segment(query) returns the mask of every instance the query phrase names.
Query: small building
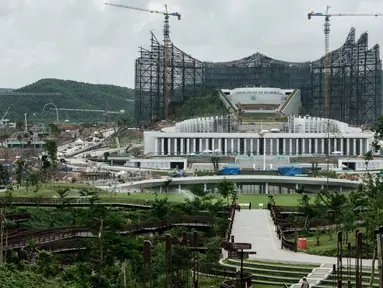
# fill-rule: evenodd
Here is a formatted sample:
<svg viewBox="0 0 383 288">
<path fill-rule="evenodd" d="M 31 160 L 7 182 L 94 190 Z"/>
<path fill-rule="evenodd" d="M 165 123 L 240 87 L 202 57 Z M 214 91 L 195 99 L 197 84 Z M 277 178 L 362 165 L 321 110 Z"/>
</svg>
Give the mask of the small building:
<svg viewBox="0 0 383 288">
<path fill-rule="evenodd" d="M 81 178 L 88 181 L 105 180 L 111 179 L 112 173 L 110 172 L 82 172 L 81 174 Z"/>
</svg>

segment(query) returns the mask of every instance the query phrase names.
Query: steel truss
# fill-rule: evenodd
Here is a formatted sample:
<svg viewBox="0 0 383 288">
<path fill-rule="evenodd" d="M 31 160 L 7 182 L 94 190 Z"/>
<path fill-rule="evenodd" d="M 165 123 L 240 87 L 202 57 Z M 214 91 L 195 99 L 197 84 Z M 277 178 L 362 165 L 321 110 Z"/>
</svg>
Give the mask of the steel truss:
<svg viewBox="0 0 383 288">
<path fill-rule="evenodd" d="M 273 59 L 261 53 L 257 53 L 242 59 L 233 61 L 216 63 L 199 61 L 179 49 L 170 42 L 169 47 L 169 56 L 167 68 L 167 77 L 169 96 L 169 112 L 173 114 L 176 107 L 183 104 L 187 99 L 197 96 L 206 90 L 215 89 L 230 89 L 247 86 L 261 86 L 276 87 L 284 89 L 301 89 L 301 96 L 304 112 L 314 116 L 325 117 L 324 104 L 324 73 L 329 72 L 329 117 L 338 120 L 354 125 L 372 124 L 382 112 L 382 68 L 378 44 L 368 50 L 368 33 L 363 33 L 357 42 L 355 39 L 355 29 L 352 28 L 343 46 L 329 53 L 328 71 L 324 67 L 324 57 L 316 61 L 310 62 L 288 62 Z M 142 126 L 164 119 L 164 97 L 163 93 L 164 65 L 164 47 L 151 33 L 151 49 L 140 48 L 140 57 L 136 60 L 135 93 L 135 118 L 138 125 Z"/>
<path fill-rule="evenodd" d="M 364 33 L 360 36 L 359 40 L 355 42 L 355 30 L 353 27 L 348 36 L 344 45 L 340 48 L 330 53 L 328 71 L 325 71 L 323 58 L 315 62 L 311 63 L 311 89 L 310 93 L 311 105 L 310 114 L 323 117 L 326 115 L 324 108 L 324 77 L 325 73 L 329 73 L 329 84 L 328 88 L 329 102 L 329 118 L 336 119 L 353 125 L 374 124 L 382 111 L 382 88 L 381 63 L 379 49 L 379 45 L 375 45 L 372 49 L 368 49 L 368 34 Z"/>
<path fill-rule="evenodd" d="M 157 39 L 153 33 L 151 33 L 151 45 L 150 50 L 141 47 L 139 52 L 141 56 L 136 60 L 135 67 L 135 119 L 138 125 L 143 126 L 148 125 L 156 121 L 165 119 L 164 110 L 164 100 L 163 91 L 164 85 L 163 81 L 165 72 L 164 67 L 164 47 Z M 166 71 L 167 75 L 167 82 L 169 94 L 169 110 L 170 114 L 174 113 L 177 106 L 181 105 L 190 98 L 198 96 L 204 91 L 204 71 L 203 62 L 192 57 L 170 43 L 168 49 L 169 58 Z"/>
</svg>

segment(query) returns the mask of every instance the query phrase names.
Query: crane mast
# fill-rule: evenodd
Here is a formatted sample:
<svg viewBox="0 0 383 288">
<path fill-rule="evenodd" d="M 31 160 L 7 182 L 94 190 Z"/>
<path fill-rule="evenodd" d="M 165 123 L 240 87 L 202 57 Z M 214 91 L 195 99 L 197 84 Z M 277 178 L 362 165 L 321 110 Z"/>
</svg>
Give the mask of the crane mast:
<svg viewBox="0 0 383 288">
<path fill-rule="evenodd" d="M 170 33 L 169 16 L 176 16 L 181 21 L 181 14 L 177 12 L 168 12 L 168 8 L 165 4 L 165 12 L 134 7 L 126 5 L 107 3 L 105 5 L 134 10 L 152 13 L 161 14 L 165 16 L 164 23 L 163 34 L 164 32 L 164 40 L 163 63 L 163 96 L 164 114 L 164 118 L 168 121 L 169 111 L 169 89 L 168 76 L 169 54 L 169 47 L 171 42 L 170 39 Z"/>
<path fill-rule="evenodd" d="M 383 13 L 342 13 L 330 14 L 329 11 L 331 7 L 327 5 L 325 13 L 318 13 L 312 12 L 308 13 L 308 17 L 309 21 L 312 17 L 325 17 L 324 30 L 325 39 L 324 70 L 324 79 L 323 83 L 324 97 L 324 101 L 325 117 L 327 118 L 331 117 L 329 110 L 329 79 L 330 61 L 329 57 L 330 43 L 330 17 L 349 16 L 367 16 L 374 17 L 383 16 Z"/>
</svg>

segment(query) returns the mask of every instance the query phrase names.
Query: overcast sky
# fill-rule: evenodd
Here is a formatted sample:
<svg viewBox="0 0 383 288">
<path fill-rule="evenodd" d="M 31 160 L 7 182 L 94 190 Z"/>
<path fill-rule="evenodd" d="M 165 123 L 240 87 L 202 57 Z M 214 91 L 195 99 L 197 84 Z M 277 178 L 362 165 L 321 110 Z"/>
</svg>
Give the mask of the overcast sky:
<svg viewBox="0 0 383 288">
<path fill-rule="evenodd" d="M 133 87 L 134 71 L 134 60 L 138 55 L 138 46 L 149 46 L 149 30 L 153 31 L 162 40 L 162 16 L 139 11 L 103 6 L 104 0 L 0 0 L 0 88 L 16 88 L 29 84 L 42 78 L 60 78 L 95 83 L 105 83 Z M 274 58 L 290 61 L 303 61 L 314 60 L 320 57 L 324 52 L 323 17 L 316 17 L 309 21 L 306 14 L 311 11 L 324 12 L 326 4 L 332 5 L 332 13 L 359 12 L 383 13 L 383 0 L 333 0 L 329 2 L 322 0 L 110 0 L 111 3 L 124 4 L 140 7 L 160 10 L 167 1 L 170 10 L 182 13 L 182 20 L 171 19 L 171 39 L 176 46 L 202 61 L 223 61 L 240 59 L 258 51 Z M 371 48 L 375 43 L 383 44 L 383 17 L 332 17 L 331 48 L 336 48 L 343 43 L 351 27 L 355 27 L 358 36 L 365 31 L 369 31 L 369 44 Z"/>
</svg>

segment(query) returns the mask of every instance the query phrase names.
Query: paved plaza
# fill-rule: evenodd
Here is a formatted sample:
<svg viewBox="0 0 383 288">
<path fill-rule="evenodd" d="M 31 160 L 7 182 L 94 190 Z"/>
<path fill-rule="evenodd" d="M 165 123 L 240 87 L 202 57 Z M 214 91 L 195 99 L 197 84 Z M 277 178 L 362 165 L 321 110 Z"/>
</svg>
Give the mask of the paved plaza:
<svg viewBox="0 0 383 288">
<path fill-rule="evenodd" d="M 316 265 L 327 264 L 336 264 L 336 258 L 334 257 L 317 256 L 299 252 L 296 253 L 288 250 L 281 250 L 281 240 L 278 238 L 269 210 L 263 209 L 257 209 L 247 210 L 244 208 L 239 212 L 237 211 L 235 216 L 232 234 L 235 238 L 235 242 L 244 242 L 252 244 L 252 251 L 256 251 L 257 255 L 250 255 L 250 259 L 266 260 L 271 261 L 290 263 L 311 264 Z M 363 260 L 363 266 L 371 266 L 371 260 Z M 351 264 L 355 264 L 353 260 Z M 343 260 L 345 263 L 346 259 Z"/>
</svg>

